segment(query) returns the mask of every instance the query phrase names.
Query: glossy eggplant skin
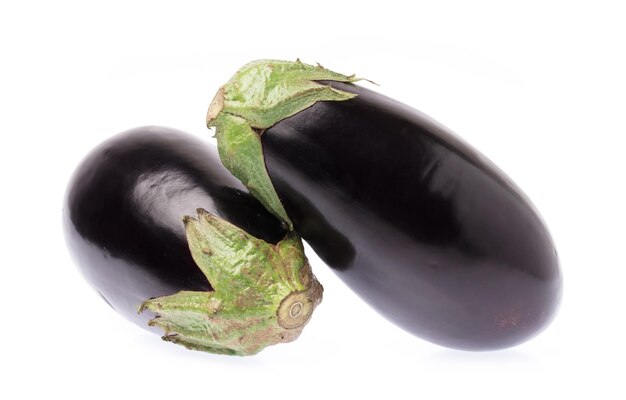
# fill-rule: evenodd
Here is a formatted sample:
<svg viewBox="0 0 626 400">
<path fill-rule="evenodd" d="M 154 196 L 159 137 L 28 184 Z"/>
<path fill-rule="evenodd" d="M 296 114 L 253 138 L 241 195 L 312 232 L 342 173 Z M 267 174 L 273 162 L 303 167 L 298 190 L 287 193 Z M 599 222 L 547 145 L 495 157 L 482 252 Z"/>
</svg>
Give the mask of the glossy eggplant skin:
<svg viewBox="0 0 626 400">
<path fill-rule="evenodd" d="M 70 252 L 87 280 L 115 310 L 140 326 L 147 328 L 147 321 L 155 316 L 148 312 L 137 314 L 141 303 L 150 298 L 173 294 L 181 290 L 204 291 L 213 289 L 192 258 L 185 235 L 183 216 L 196 214 L 196 209 L 202 208 L 268 242 L 276 243 L 287 234 L 282 224 L 248 193 L 247 189 L 222 166 L 216 151 L 209 143 L 176 130 L 160 127 L 142 127 L 122 133 L 106 141 L 91 152 L 79 165 L 68 186 L 63 213 L 63 225 Z"/>
<path fill-rule="evenodd" d="M 473 148 L 420 112 L 372 91 L 350 84 L 323 82 L 359 96 L 346 101 L 320 102 L 276 124 L 263 132 L 261 137 L 267 170 L 281 200 L 297 231 L 358 295 L 388 319 L 417 336 L 447 347 L 469 350 L 492 350 L 516 345 L 539 333 L 552 318 L 560 300 L 562 281 L 555 247 L 546 226 L 529 200 L 504 173 Z"/>
</svg>

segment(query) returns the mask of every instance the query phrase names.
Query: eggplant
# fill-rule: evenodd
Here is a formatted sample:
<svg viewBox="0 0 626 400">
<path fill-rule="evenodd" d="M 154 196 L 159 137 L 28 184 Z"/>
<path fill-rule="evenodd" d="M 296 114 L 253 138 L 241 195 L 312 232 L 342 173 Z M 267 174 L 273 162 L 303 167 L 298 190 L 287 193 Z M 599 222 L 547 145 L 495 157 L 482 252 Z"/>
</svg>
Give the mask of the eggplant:
<svg viewBox="0 0 626 400">
<path fill-rule="evenodd" d="M 63 224 L 69 250 L 87 281 L 114 310 L 140 326 L 165 332 L 163 339 L 192 349 L 224 354 L 252 355 L 270 344 L 290 341 L 296 339 L 321 299 L 322 288 L 312 274 L 297 235 L 287 231 L 284 224 L 268 212 L 221 164 L 214 148 L 205 142 L 182 132 L 163 127 L 142 127 L 119 134 L 98 146 L 79 165 L 68 186 L 63 213 Z"/>
<path fill-rule="evenodd" d="M 561 297 L 562 279 L 555 246 L 543 220 L 527 196 L 492 162 L 445 127 L 415 109 L 353 83 L 359 78 L 334 73 L 322 67 L 285 61 L 263 60 L 248 64 L 217 92 L 207 114 L 208 127 L 215 127 L 222 161 L 272 213 L 294 228 L 351 289 L 387 319 L 416 336 L 446 347 L 476 351 L 502 349 L 522 343 L 543 330 L 555 315 Z"/>
</svg>

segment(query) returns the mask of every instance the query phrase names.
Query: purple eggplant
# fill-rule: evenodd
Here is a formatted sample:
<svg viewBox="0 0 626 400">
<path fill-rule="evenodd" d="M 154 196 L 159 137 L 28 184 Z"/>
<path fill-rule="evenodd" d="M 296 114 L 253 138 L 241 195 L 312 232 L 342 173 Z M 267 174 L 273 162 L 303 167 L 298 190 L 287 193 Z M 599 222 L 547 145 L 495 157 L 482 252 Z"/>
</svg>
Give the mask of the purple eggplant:
<svg viewBox="0 0 626 400">
<path fill-rule="evenodd" d="M 286 230 L 283 223 L 268 212 L 221 164 L 215 150 L 206 142 L 172 129 L 157 127 L 145 127 L 128 131 L 109 139 L 94 150 L 79 165 L 68 187 L 63 216 L 64 228 L 70 252 L 87 280 L 113 309 L 142 327 L 154 326 L 165 332 L 163 339 L 194 349 L 226 354 L 251 355 L 270 344 L 291 341 L 297 337 L 321 298 L 321 288 L 310 271 L 299 238 Z"/>
<path fill-rule="evenodd" d="M 294 228 L 349 287 L 386 318 L 416 336 L 447 347 L 469 350 L 491 350 L 514 346 L 538 334 L 552 320 L 560 300 L 562 280 L 555 246 L 543 220 L 527 196 L 493 163 L 446 128 L 415 109 L 352 83 L 359 79 L 301 63 L 265 60 L 246 65 L 218 92 L 209 110 L 208 125 L 215 128 L 222 161 L 272 213 Z"/>
</svg>

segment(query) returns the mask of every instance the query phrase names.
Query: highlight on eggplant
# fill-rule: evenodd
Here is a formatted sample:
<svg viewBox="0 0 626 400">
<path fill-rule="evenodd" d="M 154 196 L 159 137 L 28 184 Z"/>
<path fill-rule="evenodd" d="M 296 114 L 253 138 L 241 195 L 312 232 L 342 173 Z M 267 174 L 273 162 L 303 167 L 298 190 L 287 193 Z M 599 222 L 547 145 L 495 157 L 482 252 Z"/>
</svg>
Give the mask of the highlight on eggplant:
<svg viewBox="0 0 626 400">
<path fill-rule="evenodd" d="M 77 168 L 68 186 L 63 213 L 64 230 L 70 252 L 85 278 L 111 307 L 131 321 L 145 328 L 164 333 L 163 339 L 192 349 L 222 354 L 252 355 L 269 345 L 296 340 L 322 298 L 322 288 L 312 273 L 298 236 L 272 215 L 222 166 L 214 149 L 208 143 L 176 130 L 159 127 L 142 127 L 122 133 L 104 142 L 90 153 Z"/>
<path fill-rule="evenodd" d="M 468 350 L 493 350 L 517 345 L 540 333 L 553 319 L 561 297 L 562 279 L 555 247 L 544 221 L 526 195 L 492 162 L 445 127 L 420 112 L 376 92 L 353 84 L 358 78 L 297 61 L 258 60 L 241 68 L 216 94 L 207 114 L 207 125 L 215 130 L 222 163 L 245 184 L 267 209 L 299 233 L 343 281 L 386 318 L 419 337 L 444 346 Z"/>
</svg>

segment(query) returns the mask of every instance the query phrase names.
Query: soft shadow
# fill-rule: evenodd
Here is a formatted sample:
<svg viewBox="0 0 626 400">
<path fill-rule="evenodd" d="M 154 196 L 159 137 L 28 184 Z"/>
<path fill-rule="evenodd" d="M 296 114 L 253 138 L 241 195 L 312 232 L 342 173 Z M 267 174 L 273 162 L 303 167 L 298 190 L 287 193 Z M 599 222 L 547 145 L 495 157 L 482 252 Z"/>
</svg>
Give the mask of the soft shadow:
<svg viewBox="0 0 626 400">
<path fill-rule="evenodd" d="M 424 362 L 438 364 L 496 365 L 534 365 L 538 363 L 537 359 L 531 355 L 514 349 L 499 351 L 471 352 L 443 349 L 424 357 Z"/>
</svg>

